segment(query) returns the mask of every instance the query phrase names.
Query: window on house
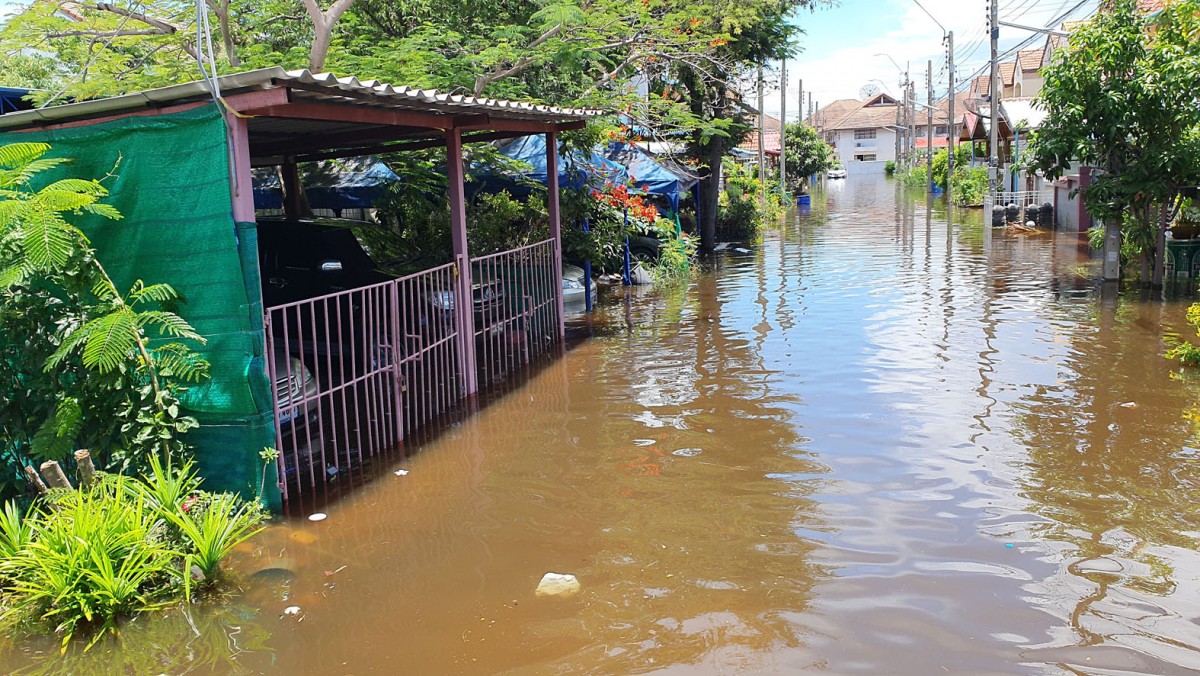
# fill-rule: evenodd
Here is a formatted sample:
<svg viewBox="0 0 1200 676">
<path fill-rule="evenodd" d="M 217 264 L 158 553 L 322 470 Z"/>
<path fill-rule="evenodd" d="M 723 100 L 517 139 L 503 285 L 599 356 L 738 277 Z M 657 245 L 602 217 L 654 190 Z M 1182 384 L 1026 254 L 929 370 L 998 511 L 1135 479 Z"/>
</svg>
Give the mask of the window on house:
<svg viewBox="0 0 1200 676">
<path fill-rule="evenodd" d="M 946 125 L 937 125 L 935 128 L 935 135 L 941 136 L 945 136 L 948 130 Z"/>
<path fill-rule="evenodd" d="M 854 138 L 857 140 L 870 139 L 876 139 L 876 129 L 858 129 L 860 130 L 855 130 L 855 134 Z"/>
</svg>

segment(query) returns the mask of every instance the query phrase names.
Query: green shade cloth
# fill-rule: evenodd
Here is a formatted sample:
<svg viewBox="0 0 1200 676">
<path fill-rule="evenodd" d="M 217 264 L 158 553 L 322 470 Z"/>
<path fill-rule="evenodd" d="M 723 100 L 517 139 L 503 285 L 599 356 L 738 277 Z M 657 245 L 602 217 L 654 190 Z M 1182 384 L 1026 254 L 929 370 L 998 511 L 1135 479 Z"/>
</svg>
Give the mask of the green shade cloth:
<svg viewBox="0 0 1200 676">
<path fill-rule="evenodd" d="M 104 181 L 112 195 L 106 200 L 125 216 L 116 222 L 89 215 L 75 220 L 91 240 L 99 258 L 119 287 L 127 290 L 136 280 L 173 285 L 186 301 L 175 309 L 209 342 L 195 350 L 211 363 L 212 377 L 183 394 L 183 404 L 202 424 L 187 437 L 195 449 L 205 488 L 255 495 L 263 479 L 262 447 L 275 445 L 273 402 L 265 368 L 262 305 L 258 267 L 256 230 L 253 223 L 234 223 L 232 212 L 229 151 L 225 122 L 215 104 L 179 113 L 125 118 L 92 125 L 57 130 L 0 134 L 0 144 L 42 141 L 53 146 L 50 155 L 73 158 L 69 164 L 39 176 L 45 182 L 67 177 L 92 178 L 115 174 Z M 272 508 L 280 506 L 274 466 L 267 469 L 265 502 Z"/>
</svg>

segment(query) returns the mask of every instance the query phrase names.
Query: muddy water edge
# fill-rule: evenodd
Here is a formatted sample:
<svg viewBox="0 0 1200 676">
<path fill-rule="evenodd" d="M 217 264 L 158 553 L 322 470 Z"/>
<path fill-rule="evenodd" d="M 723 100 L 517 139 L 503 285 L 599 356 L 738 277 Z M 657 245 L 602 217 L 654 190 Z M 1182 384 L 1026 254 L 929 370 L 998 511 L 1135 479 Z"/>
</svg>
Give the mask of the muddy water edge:
<svg viewBox="0 0 1200 676">
<path fill-rule="evenodd" d="M 1183 302 L 1100 298 L 1086 245 L 1076 234 L 1008 234 L 983 228 L 978 212 L 953 213 L 908 196 L 884 178 L 852 177 L 815 194 L 811 212 L 793 213 L 755 247 L 727 250 L 686 289 L 609 293 L 591 320 L 574 322 L 579 336 L 567 355 L 382 471 L 374 481 L 327 507 L 326 521 L 291 520 L 272 526 L 234 562 L 248 591 L 233 598 L 130 623 L 120 640 L 62 659 L 51 641 L 10 646 L 0 665 L 28 673 L 695 673 L 827 671 L 833 673 L 1183 673 L 1200 668 L 1200 445 L 1196 442 L 1200 381 L 1163 359 L 1168 334 L 1186 334 Z M 575 574 L 583 589 L 572 598 L 537 598 L 533 590 L 547 571 Z"/>
</svg>

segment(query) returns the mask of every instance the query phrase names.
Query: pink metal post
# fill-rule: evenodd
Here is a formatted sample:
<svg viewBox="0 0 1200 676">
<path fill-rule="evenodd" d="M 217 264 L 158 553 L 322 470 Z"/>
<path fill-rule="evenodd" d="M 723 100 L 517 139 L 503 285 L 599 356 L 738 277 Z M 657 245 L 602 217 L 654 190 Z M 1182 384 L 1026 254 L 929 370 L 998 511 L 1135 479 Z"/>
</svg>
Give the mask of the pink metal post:
<svg viewBox="0 0 1200 676">
<path fill-rule="evenodd" d="M 546 134 L 548 209 L 550 236 L 554 243 L 553 267 L 554 277 L 552 281 L 555 291 L 555 305 L 557 312 L 557 326 L 558 336 L 560 340 L 565 336 L 564 307 L 562 288 L 562 265 L 561 232 L 559 200 L 557 136 L 556 132 L 551 131 Z"/>
<path fill-rule="evenodd" d="M 461 132 L 457 129 L 446 130 L 448 189 L 451 219 L 453 247 L 458 274 L 456 290 L 455 309 L 458 320 L 459 365 L 462 373 L 463 394 L 468 397 L 477 393 L 478 389 L 474 336 L 475 332 L 473 310 L 472 278 L 466 226 L 465 197 Z M 556 219 L 557 210 L 551 216 L 552 224 Z"/>
<path fill-rule="evenodd" d="M 255 221 L 255 214 L 253 198 L 251 166 L 249 147 L 248 125 L 246 119 L 227 114 L 229 122 L 229 146 L 231 158 L 231 194 L 233 217 L 236 222 L 250 223 Z"/>
</svg>

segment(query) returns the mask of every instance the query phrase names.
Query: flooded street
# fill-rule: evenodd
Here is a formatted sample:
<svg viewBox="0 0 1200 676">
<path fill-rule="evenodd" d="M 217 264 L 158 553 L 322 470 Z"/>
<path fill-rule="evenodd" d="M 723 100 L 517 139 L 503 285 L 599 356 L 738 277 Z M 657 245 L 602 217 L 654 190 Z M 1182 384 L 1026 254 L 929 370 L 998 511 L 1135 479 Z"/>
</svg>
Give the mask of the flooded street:
<svg viewBox="0 0 1200 676">
<path fill-rule="evenodd" d="M 833 674 L 1182 673 L 1200 669 L 1200 446 L 1200 380 L 1163 358 L 1167 332 L 1186 334 L 1183 303 L 1099 298 L 1085 244 L 1076 235 L 987 233 L 978 211 L 947 216 L 899 194 L 892 182 L 865 176 L 839 182 L 748 251 L 728 250 L 686 289 L 610 294 L 568 354 L 327 510 L 328 520 L 273 526 L 240 561 L 256 578 L 248 594 L 223 613 L 195 611 L 198 639 L 183 616 L 133 623 L 122 647 L 98 645 L 92 658 L 107 670 L 230 671 L 305 674 L 416 673 L 709 673 L 826 671 Z M 547 571 L 575 574 L 583 588 L 573 599 L 537 598 L 532 591 Z M 63 665 L 26 651 L 12 655 L 32 672 Z"/>
</svg>

